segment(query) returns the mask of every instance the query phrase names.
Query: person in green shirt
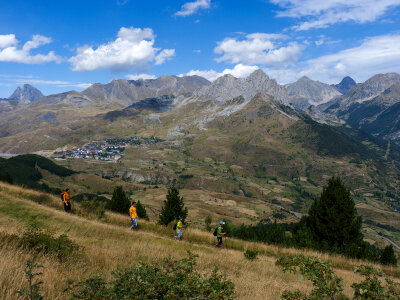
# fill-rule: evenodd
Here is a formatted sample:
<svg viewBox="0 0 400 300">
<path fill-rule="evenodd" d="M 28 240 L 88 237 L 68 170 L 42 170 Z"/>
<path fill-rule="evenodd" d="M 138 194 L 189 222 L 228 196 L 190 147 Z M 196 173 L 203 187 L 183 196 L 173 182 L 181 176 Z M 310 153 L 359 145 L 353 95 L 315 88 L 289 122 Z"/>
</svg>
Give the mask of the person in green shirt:
<svg viewBox="0 0 400 300">
<path fill-rule="evenodd" d="M 219 225 L 217 228 L 217 242 L 215 246 L 216 247 L 220 248 L 222 244 L 222 237 L 227 234 L 224 232 L 223 231 L 223 227 L 225 224 L 225 222 L 220 220 Z"/>
<path fill-rule="evenodd" d="M 176 230 L 177 234 L 176 239 L 180 241 L 182 239 L 183 227 L 184 229 L 183 220 L 182 222 L 183 218 L 182 217 L 178 217 L 178 221 L 177 223 Z"/>
</svg>

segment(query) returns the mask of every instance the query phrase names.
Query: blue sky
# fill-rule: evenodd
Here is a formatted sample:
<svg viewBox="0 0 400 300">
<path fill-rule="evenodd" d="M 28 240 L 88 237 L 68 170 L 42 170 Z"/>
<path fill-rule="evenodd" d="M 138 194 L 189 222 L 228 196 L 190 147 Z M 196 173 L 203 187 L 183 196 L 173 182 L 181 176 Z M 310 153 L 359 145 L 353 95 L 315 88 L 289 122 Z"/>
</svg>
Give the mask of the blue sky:
<svg viewBox="0 0 400 300">
<path fill-rule="evenodd" d="M 37 87 L 45 94 L 57 93 L 72 89 L 81 90 L 95 82 L 106 83 L 115 78 L 133 79 L 142 78 L 152 78 L 166 74 L 176 75 L 197 74 L 212 80 L 224 74 L 231 74 L 237 77 L 244 77 L 259 67 L 280 83 L 292 82 L 304 75 L 316 80 L 334 84 L 348 74 L 361 83 L 376 73 L 400 72 L 400 0 L 231 0 L 141 0 L 61 0 L 55 1 L 39 0 L 0 1 L 0 97 L 8 97 L 18 85 L 29 83 Z"/>
</svg>

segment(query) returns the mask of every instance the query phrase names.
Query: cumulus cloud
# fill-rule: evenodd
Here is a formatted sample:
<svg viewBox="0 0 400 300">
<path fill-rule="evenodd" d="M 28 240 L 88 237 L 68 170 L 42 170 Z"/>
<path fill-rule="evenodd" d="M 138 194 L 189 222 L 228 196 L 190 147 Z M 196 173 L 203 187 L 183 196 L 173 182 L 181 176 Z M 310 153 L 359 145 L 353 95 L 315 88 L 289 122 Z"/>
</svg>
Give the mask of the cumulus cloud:
<svg viewBox="0 0 400 300">
<path fill-rule="evenodd" d="M 143 29 L 130 27 L 130 28 L 123 27 L 118 31 L 117 39 L 108 43 L 100 45 L 95 49 L 89 46 L 81 47 L 77 49 L 77 55 L 70 58 L 69 60 L 71 63 L 74 71 L 91 71 L 101 69 L 108 69 L 116 72 L 123 71 L 127 71 L 131 69 L 135 69 L 139 70 L 146 69 L 150 63 L 161 64 L 175 55 L 175 49 L 165 49 L 160 52 L 161 48 L 154 48 L 155 36 L 152 29 L 148 28 Z"/>
<path fill-rule="evenodd" d="M 290 17 L 295 18 L 304 17 L 308 19 L 293 28 L 297 30 L 308 30 L 314 28 L 324 28 L 337 23 L 342 23 L 352 21 L 358 23 L 372 22 L 383 16 L 385 13 L 393 7 L 400 5 L 400 0 L 326 0 L 322 1 L 318 0 L 269 0 L 273 3 L 283 8 L 283 10 L 278 12 L 278 16 L 283 17 Z"/>
<path fill-rule="evenodd" d="M 400 72 L 400 34 L 394 34 L 390 35 L 384 35 L 366 38 L 359 46 L 343 50 L 333 54 L 322 56 L 302 62 L 290 68 L 265 68 L 264 71 L 272 77 L 277 79 L 281 83 L 287 83 L 292 82 L 303 76 L 307 76 L 313 79 L 328 83 L 337 83 L 345 76 L 349 75 L 359 82 L 364 81 L 377 73 Z"/>
<path fill-rule="evenodd" d="M 206 9 L 210 7 L 211 1 L 212 0 L 195 0 L 197 1 L 189 2 L 188 2 L 182 5 L 181 10 L 175 13 L 175 16 L 188 16 L 193 14 L 202 9 Z"/>
<path fill-rule="evenodd" d="M 54 62 L 59 63 L 62 61 L 61 57 L 57 56 L 52 50 L 46 54 L 40 54 L 32 55 L 30 51 L 44 45 L 51 43 L 51 39 L 47 37 L 40 35 L 34 35 L 31 41 L 27 41 L 22 47 L 23 48 L 18 48 L 18 41 L 13 33 L 6 35 L 0 35 L 0 62 L 11 62 L 27 64 L 40 64 L 50 62 Z"/>
<path fill-rule="evenodd" d="M 156 76 L 151 74 L 129 74 L 125 76 L 127 79 L 131 80 L 135 80 L 144 79 L 142 80 L 151 79 L 156 79 Z"/>
<path fill-rule="evenodd" d="M 16 45 L 18 43 L 17 39 L 16 39 L 14 34 L 9 34 L 7 35 L 0 35 L 0 49 L 5 48 Z"/>
<path fill-rule="evenodd" d="M 209 80 L 209 81 L 213 81 L 219 77 L 229 74 L 235 77 L 240 78 L 246 77 L 259 68 L 258 66 L 244 65 L 242 64 L 238 64 L 232 69 L 227 68 L 221 72 L 218 72 L 214 70 L 192 70 L 188 72 L 185 74 L 181 74 L 179 75 L 180 77 L 185 76 L 190 76 L 197 75 L 205 78 Z"/>
<path fill-rule="evenodd" d="M 243 39 L 231 38 L 227 38 L 217 44 L 219 45 L 214 49 L 214 53 L 222 55 L 215 60 L 221 62 L 226 62 L 234 64 L 241 63 L 250 65 L 254 64 L 267 65 L 287 65 L 297 61 L 304 47 L 296 42 L 289 42 L 287 46 L 280 46 L 278 40 L 286 39 L 286 36 L 279 34 L 254 33 L 248 35 Z"/>
</svg>

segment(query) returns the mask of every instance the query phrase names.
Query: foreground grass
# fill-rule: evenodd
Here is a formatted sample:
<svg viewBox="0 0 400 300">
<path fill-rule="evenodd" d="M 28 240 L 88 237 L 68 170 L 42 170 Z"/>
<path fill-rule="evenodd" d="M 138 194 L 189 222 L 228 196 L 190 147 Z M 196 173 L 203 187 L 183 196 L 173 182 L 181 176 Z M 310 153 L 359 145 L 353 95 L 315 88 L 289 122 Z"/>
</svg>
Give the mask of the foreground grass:
<svg viewBox="0 0 400 300">
<path fill-rule="evenodd" d="M 0 183 L 0 299 L 16 299 L 15 291 L 26 286 L 23 271 L 26 260 L 32 258 L 32 252 L 16 249 L 8 237 L 13 234 L 21 235 L 25 227 L 34 222 L 56 235 L 65 233 L 82 248 L 79 254 L 61 261 L 51 256 L 39 255 L 37 259 L 44 267 L 42 279 L 44 283 L 42 290 L 46 299 L 64 299 L 68 297 L 61 293 L 66 286 L 66 281 L 71 278 L 79 280 L 94 274 L 101 274 L 108 278 L 112 269 L 134 265 L 140 260 L 160 259 L 168 256 L 179 258 L 186 255 L 186 249 L 199 255 L 198 268 L 200 272 L 210 272 L 217 266 L 234 281 L 239 299 L 278 299 L 285 289 L 299 289 L 303 291 L 309 290 L 310 286 L 296 276 L 285 274 L 275 265 L 276 258 L 286 254 L 299 254 L 300 250 L 283 248 L 257 243 L 252 243 L 231 239 L 225 239 L 225 249 L 217 250 L 213 248 L 214 237 L 209 233 L 189 228 L 185 233 L 185 242 L 176 242 L 171 237 L 171 230 L 150 222 L 141 222 L 141 230 L 133 233 L 128 230 L 129 218 L 117 214 L 107 213 L 106 218 L 100 221 L 64 213 L 61 209 L 60 199 L 54 198 L 44 206 L 29 200 L 40 193 Z M 352 267 L 360 262 L 337 256 L 330 256 L 313 252 L 305 251 L 303 253 L 332 261 L 338 273 L 345 281 L 346 293 L 351 296 L 350 283 L 360 280 L 352 271 Z M 258 260 L 248 262 L 243 255 L 243 249 L 257 249 L 262 254 Z M 400 278 L 400 268 L 384 268 L 385 272 Z"/>
</svg>

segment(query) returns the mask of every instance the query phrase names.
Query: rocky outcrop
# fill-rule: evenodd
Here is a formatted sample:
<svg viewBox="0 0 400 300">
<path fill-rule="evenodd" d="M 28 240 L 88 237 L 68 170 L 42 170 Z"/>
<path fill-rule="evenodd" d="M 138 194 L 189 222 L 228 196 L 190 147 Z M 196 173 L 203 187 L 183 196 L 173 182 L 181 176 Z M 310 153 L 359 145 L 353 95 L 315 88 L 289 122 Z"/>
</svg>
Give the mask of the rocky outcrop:
<svg viewBox="0 0 400 300">
<path fill-rule="evenodd" d="M 246 100 L 249 100 L 259 93 L 263 93 L 271 95 L 283 103 L 287 100 L 287 93 L 285 88 L 277 83 L 275 79 L 271 79 L 260 69 L 255 71 L 246 78 L 237 78 L 231 75 L 225 75 L 217 79 L 210 85 L 202 88 L 194 92 L 195 96 L 208 100 L 213 100 L 217 102 L 224 102 L 232 99 L 241 96 Z"/>
</svg>

